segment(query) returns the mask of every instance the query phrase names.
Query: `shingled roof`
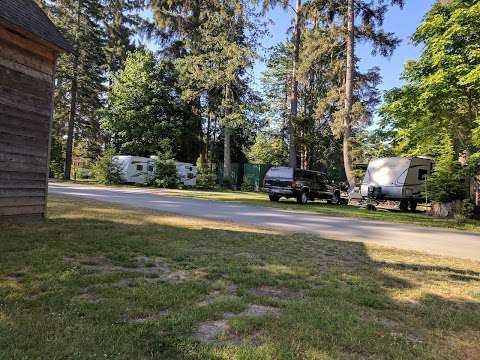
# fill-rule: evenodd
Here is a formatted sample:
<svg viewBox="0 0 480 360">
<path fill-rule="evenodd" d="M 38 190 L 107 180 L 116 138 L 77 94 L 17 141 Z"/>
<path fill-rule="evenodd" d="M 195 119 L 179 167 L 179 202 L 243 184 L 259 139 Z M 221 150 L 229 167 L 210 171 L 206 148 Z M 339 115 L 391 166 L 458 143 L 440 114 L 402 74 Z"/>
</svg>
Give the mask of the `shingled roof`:
<svg viewBox="0 0 480 360">
<path fill-rule="evenodd" d="M 12 24 L 28 32 L 37 36 L 61 49 L 68 51 L 72 51 L 72 47 L 68 41 L 63 36 L 39 6 L 32 0 L 0 0 L 0 20 L 2 20 Z"/>
</svg>

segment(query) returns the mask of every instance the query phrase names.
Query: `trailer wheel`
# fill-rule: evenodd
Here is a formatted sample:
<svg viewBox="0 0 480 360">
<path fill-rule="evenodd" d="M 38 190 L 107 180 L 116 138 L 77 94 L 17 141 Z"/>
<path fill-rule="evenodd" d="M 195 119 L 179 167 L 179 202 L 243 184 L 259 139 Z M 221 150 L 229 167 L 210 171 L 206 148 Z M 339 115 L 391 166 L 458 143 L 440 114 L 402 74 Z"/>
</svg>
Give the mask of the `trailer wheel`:
<svg viewBox="0 0 480 360">
<path fill-rule="evenodd" d="M 401 201 L 400 202 L 399 209 L 402 211 L 408 211 L 409 203 L 407 200 L 403 200 Z"/>
<path fill-rule="evenodd" d="M 326 201 L 331 204 L 337 205 L 341 204 L 341 197 L 340 192 L 337 191 L 329 201 Z"/>
<path fill-rule="evenodd" d="M 416 212 L 417 207 L 418 203 L 417 201 L 413 200 L 409 202 L 409 208 L 410 212 Z"/>
</svg>

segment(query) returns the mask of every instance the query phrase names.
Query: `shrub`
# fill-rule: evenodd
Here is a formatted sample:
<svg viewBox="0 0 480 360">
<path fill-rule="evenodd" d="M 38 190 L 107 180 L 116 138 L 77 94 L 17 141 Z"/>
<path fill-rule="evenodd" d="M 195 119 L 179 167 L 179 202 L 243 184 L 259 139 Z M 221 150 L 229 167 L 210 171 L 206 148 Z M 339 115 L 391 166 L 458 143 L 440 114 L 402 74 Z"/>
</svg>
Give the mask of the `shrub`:
<svg viewBox="0 0 480 360">
<path fill-rule="evenodd" d="M 156 187 L 163 188 L 176 188 L 178 184 L 179 178 L 178 174 L 177 167 L 174 160 L 168 160 L 160 159 L 155 162 L 155 176 L 151 184 Z"/>
<path fill-rule="evenodd" d="M 427 179 L 428 193 L 430 199 L 434 201 L 443 202 L 447 202 L 464 199 L 466 195 L 466 187 L 464 179 L 464 174 L 459 163 L 455 159 L 455 153 L 450 143 L 446 143 L 444 154 L 438 160 L 434 171 L 431 176 Z"/>
<path fill-rule="evenodd" d="M 49 166 L 50 164 L 50 176 L 52 176 L 55 178 L 59 179 L 63 177 L 64 171 L 64 162 L 60 160 L 56 159 L 55 160 L 51 160 Z"/>
<path fill-rule="evenodd" d="M 216 180 L 216 172 L 212 170 L 209 164 L 202 162 L 199 157 L 197 161 L 197 178 L 196 187 L 204 189 L 210 189 L 210 190 L 215 188 Z"/>
<path fill-rule="evenodd" d="M 254 184 L 247 182 L 243 182 L 241 186 L 241 191 L 250 192 L 252 192 L 256 190 Z"/>
<path fill-rule="evenodd" d="M 123 182 L 121 177 L 122 171 L 120 165 L 112 161 L 113 156 L 115 156 L 115 153 L 113 149 L 107 149 L 95 162 L 91 168 L 91 172 L 94 179 L 101 183 L 106 184 L 117 184 Z"/>
<path fill-rule="evenodd" d="M 475 206 L 470 199 L 466 199 L 464 200 L 463 200 L 461 209 L 460 210 L 460 214 L 461 214 L 466 217 L 464 218 L 470 219 L 474 217 L 475 210 Z"/>
</svg>

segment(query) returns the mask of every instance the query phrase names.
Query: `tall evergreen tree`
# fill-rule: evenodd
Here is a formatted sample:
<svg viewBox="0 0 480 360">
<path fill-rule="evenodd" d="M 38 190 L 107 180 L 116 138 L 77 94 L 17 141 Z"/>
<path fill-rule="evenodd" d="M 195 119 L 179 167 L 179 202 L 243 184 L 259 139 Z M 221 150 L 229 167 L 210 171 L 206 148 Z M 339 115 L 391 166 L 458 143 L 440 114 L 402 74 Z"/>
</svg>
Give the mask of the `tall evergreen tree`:
<svg viewBox="0 0 480 360">
<path fill-rule="evenodd" d="M 70 54 L 64 54 L 59 58 L 57 66 L 57 78 L 54 127 L 54 136 L 59 140 L 66 136 L 64 177 L 70 179 L 74 140 L 84 141 L 89 155 L 93 157 L 100 151 L 99 124 L 99 115 L 97 110 L 102 108 L 104 100 L 105 62 L 104 46 L 105 42 L 105 35 L 101 26 L 101 21 L 103 14 L 103 8 L 98 1 L 90 0 L 55 0 L 44 2 L 45 8 L 54 22 L 68 38 L 74 47 L 74 52 Z"/>
<path fill-rule="evenodd" d="M 150 50 L 133 52 L 128 55 L 124 67 L 114 81 L 105 120 L 102 125 L 112 138 L 112 144 L 119 153 L 141 156 L 147 156 L 159 153 L 172 153 L 179 160 L 192 162 L 192 158 L 185 158 L 184 154 L 190 149 L 184 149 L 180 140 L 188 130 L 181 126 L 185 118 L 193 116 L 179 96 L 179 90 L 176 84 L 176 75 L 171 63 L 165 62 L 158 62 Z"/>
<path fill-rule="evenodd" d="M 352 151 L 351 147 L 352 117 L 355 111 L 354 92 L 356 77 L 355 73 L 356 69 L 355 43 L 360 40 L 370 42 L 373 49 L 372 54 L 379 54 L 383 56 L 390 56 L 400 41 L 393 34 L 383 31 L 384 17 L 390 5 L 403 6 L 404 0 L 393 0 L 389 1 L 383 0 L 368 1 L 364 0 L 329 0 L 319 1 L 313 0 L 306 4 L 307 12 L 311 21 L 317 26 L 322 25 L 342 38 L 345 51 L 342 81 L 343 114 L 342 119 L 343 157 L 346 176 L 351 187 L 355 187 L 355 179 L 352 169 Z M 356 19 L 361 19 L 357 25 Z"/>
<path fill-rule="evenodd" d="M 127 57 L 128 52 L 135 50 L 135 46 L 133 42 L 133 37 L 139 33 L 147 31 L 148 24 L 145 19 L 141 17 L 139 13 L 145 6 L 145 0 L 102 0 L 104 7 L 103 22 L 106 32 L 106 40 L 105 49 L 107 64 L 109 72 L 109 80 L 111 81 L 113 76 L 118 73 Z"/>
</svg>

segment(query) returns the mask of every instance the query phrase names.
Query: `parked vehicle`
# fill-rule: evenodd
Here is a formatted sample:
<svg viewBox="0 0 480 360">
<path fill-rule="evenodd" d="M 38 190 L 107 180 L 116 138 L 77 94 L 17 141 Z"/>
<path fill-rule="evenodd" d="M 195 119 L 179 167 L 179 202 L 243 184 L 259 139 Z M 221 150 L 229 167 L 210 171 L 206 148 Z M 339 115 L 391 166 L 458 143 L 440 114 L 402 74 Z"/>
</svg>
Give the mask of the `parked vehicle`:
<svg viewBox="0 0 480 360">
<path fill-rule="evenodd" d="M 124 183 L 139 184 L 143 184 L 147 183 L 155 177 L 155 171 L 154 160 L 149 158 L 125 155 L 126 156 L 114 156 L 112 159 L 112 163 L 119 167 L 121 171 L 121 178 Z"/>
<path fill-rule="evenodd" d="M 196 184 L 197 171 L 196 166 L 190 163 L 181 162 L 175 161 L 179 178 L 178 184 L 182 184 L 188 186 L 195 186 Z M 159 156 L 151 155 L 150 159 L 157 161 L 159 160 Z"/>
<path fill-rule="evenodd" d="M 306 204 L 308 200 L 323 199 L 329 202 L 337 204 L 341 202 L 341 196 L 340 189 L 329 182 L 325 174 L 318 172 L 306 170 L 296 169 L 288 167 L 272 167 L 267 171 L 264 181 L 264 189 L 268 192 L 270 201 L 278 202 L 281 197 L 290 198 L 296 198 L 298 204 Z"/>
<path fill-rule="evenodd" d="M 363 181 L 361 187 L 361 193 L 362 197 L 367 199 L 400 201 L 400 209 L 415 211 L 419 201 L 423 199 L 423 194 L 426 190 L 426 180 L 433 170 L 434 164 L 434 160 L 427 157 L 414 157 L 408 158 L 394 157 L 388 158 L 377 158 L 370 161 Z"/>
<path fill-rule="evenodd" d="M 195 186 L 196 184 L 196 180 L 197 170 L 195 166 L 193 164 L 189 163 L 180 162 L 176 162 L 178 175 L 179 175 L 179 184 L 187 185 L 188 186 Z"/>
</svg>

